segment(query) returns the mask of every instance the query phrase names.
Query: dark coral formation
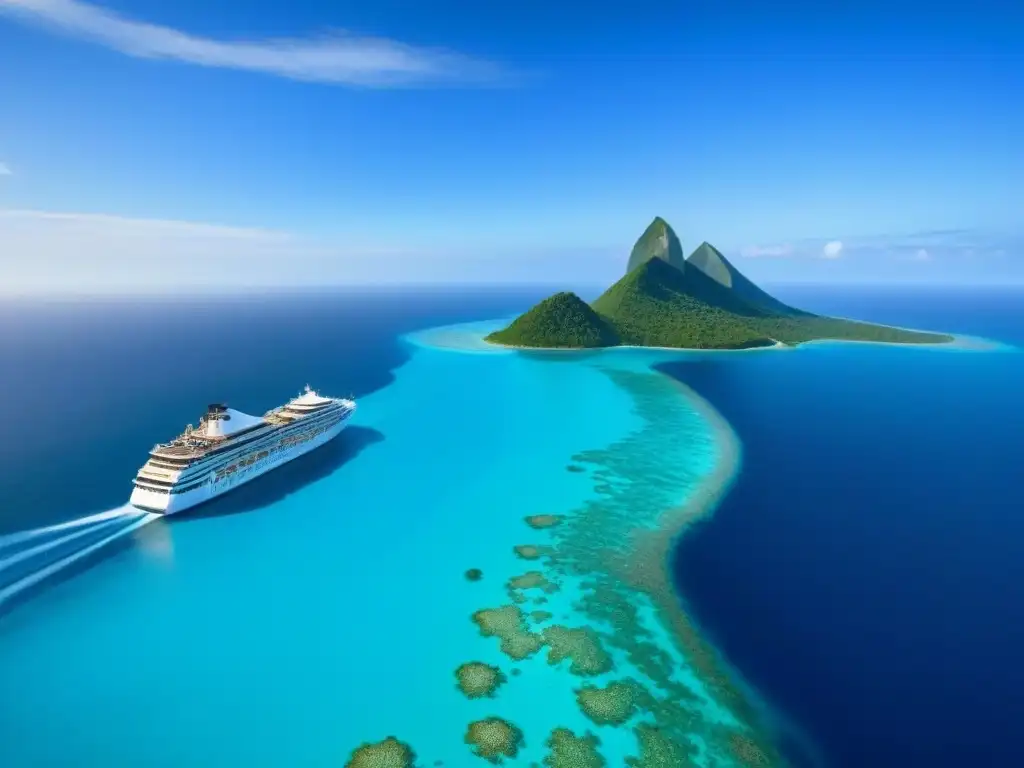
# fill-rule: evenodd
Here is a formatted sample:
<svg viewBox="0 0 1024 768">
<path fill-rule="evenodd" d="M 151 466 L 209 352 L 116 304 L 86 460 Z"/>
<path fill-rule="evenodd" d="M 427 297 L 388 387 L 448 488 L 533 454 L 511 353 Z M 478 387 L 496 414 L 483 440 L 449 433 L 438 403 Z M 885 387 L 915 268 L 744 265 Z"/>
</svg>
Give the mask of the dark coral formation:
<svg viewBox="0 0 1024 768">
<path fill-rule="evenodd" d="M 646 699 L 646 691 L 636 680 L 628 679 L 610 683 L 605 688 L 585 686 L 576 691 L 577 702 L 581 709 L 595 724 L 620 726 L 627 722 L 637 709 L 638 702 Z"/>
<path fill-rule="evenodd" d="M 729 750 L 734 759 L 740 764 L 752 768 L 773 765 L 772 759 L 765 752 L 749 735 L 736 731 L 730 731 L 727 736 L 727 741 L 729 745 Z"/>
<path fill-rule="evenodd" d="M 535 610 L 530 613 L 530 617 L 533 622 L 540 623 L 552 619 L 553 615 L 551 612 L 543 610 Z"/>
<path fill-rule="evenodd" d="M 582 473 L 586 472 L 586 468 L 575 464 L 569 464 L 566 468 L 568 472 L 575 473 Z"/>
<path fill-rule="evenodd" d="M 410 747 L 393 736 L 389 736 L 381 742 L 363 744 L 352 752 L 349 761 L 345 764 L 345 768 L 414 768 L 416 756 Z"/>
<path fill-rule="evenodd" d="M 693 760 L 696 750 L 689 742 L 677 740 L 672 737 L 656 726 L 648 724 L 640 724 L 634 730 L 639 746 L 639 757 L 626 757 L 626 765 L 632 768 L 695 768 L 698 764 Z"/>
<path fill-rule="evenodd" d="M 525 518 L 525 522 L 534 529 L 542 529 L 551 528 L 560 524 L 563 520 L 563 516 L 550 514 L 540 514 L 529 516 Z"/>
<path fill-rule="evenodd" d="M 588 733 L 581 737 L 576 735 L 570 730 L 566 728 L 556 728 L 545 743 L 549 750 L 549 754 L 544 758 L 543 763 L 548 768 L 604 768 L 606 761 L 598 750 L 600 743 L 599 739 L 592 734 Z"/>
<path fill-rule="evenodd" d="M 590 676 L 602 674 L 612 669 L 612 660 L 603 647 L 599 635 L 590 627 L 578 628 L 570 628 L 560 625 L 554 625 L 544 629 L 542 635 L 544 642 L 549 646 L 548 663 L 554 665 L 567 658 L 571 660 L 569 671 L 578 676 Z"/>
<path fill-rule="evenodd" d="M 484 609 L 474 613 L 471 618 L 478 626 L 481 634 L 486 637 L 497 637 L 501 639 L 500 650 L 514 660 L 521 660 L 533 655 L 543 646 L 544 642 L 541 636 L 529 630 L 522 611 L 517 605 L 508 605 L 495 609 Z"/>
<path fill-rule="evenodd" d="M 519 576 L 514 577 L 509 580 L 507 585 L 510 590 L 520 590 L 539 589 L 546 593 L 550 594 L 558 591 L 558 585 L 548 580 L 546 576 L 540 571 L 530 571 Z"/>
<path fill-rule="evenodd" d="M 493 666 L 480 662 L 469 662 L 461 665 L 455 670 L 457 685 L 461 692 L 469 698 L 493 697 L 496 691 L 507 679 L 498 667 Z"/>
<path fill-rule="evenodd" d="M 523 734 L 515 725 L 501 718 L 492 716 L 469 724 L 464 740 L 467 744 L 472 745 L 472 753 L 495 764 L 501 764 L 505 757 L 515 758 L 523 743 Z"/>
<path fill-rule="evenodd" d="M 466 580 L 473 582 L 478 581 L 483 577 L 483 571 L 477 568 L 471 568 L 466 571 L 464 575 Z"/>
<path fill-rule="evenodd" d="M 532 545 L 515 545 L 514 550 L 515 554 L 520 558 L 526 560 L 537 560 L 543 557 L 550 557 L 553 553 L 552 548 L 544 546 Z"/>
</svg>

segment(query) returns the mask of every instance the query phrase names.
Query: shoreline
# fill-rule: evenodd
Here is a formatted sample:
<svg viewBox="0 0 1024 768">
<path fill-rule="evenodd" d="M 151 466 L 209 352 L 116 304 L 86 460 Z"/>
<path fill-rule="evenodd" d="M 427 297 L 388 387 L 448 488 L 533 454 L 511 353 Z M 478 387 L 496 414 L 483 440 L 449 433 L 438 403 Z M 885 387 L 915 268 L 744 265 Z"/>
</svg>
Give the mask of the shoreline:
<svg viewBox="0 0 1024 768">
<path fill-rule="evenodd" d="M 531 347 L 505 344 L 489 341 L 484 337 L 480 337 L 479 342 L 499 350 L 576 353 L 584 352 L 588 353 L 621 350 L 647 350 L 684 353 L 746 353 L 776 350 L 795 350 L 810 344 L 829 344 L 833 343 L 862 344 L 897 347 L 926 348 L 951 347 L 970 349 L 976 348 L 967 343 L 968 337 L 951 334 L 942 334 L 950 336 L 950 341 L 932 342 L 897 342 L 851 339 L 833 339 L 829 338 L 813 339 L 792 344 L 776 341 L 772 344 L 759 346 L 732 348 L 668 347 L 658 346 L 620 345 L 597 347 Z M 910 330 L 892 326 L 884 326 L 898 330 Z M 938 333 L 933 331 L 914 331 L 924 333 Z"/>
<path fill-rule="evenodd" d="M 502 350 L 525 351 L 558 352 L 572 353 L 577 352 L 595 352 L 621 350 L 648 350 L 672 352 L 719 353 L 727 352 L 732 353 L 756 352 L 782 348 L 795 348 L 799 345 L 789 345 L 775 339 L 772 344 L 746 347 L 728 348 L 701 348 L 630 345 L 622 344 L 610 346 L 592 347 L 531 347 L 505 344 L 498 342 L 489 341 L 484 335 L 477 339 L 483 344 Z"/>
<path fill-rule="evenodd" d="M 490 341 L 486 338 L 494 329 L 483 329 L 479 326 L 506 322 L 504 318 L 500 320 L 478 321 L 420 330 L 409 336 L 421 338 L 421 343 L 436 349 L 446 349 L 469 353 L 500 353 L 531 352 L 571 354 L 589 354 L 620 351 L 645 351 L 684 354 L 733 354 L 775 351 L 791 352 L 810 345 L 841 344 L 860 344 L 933 350 L 986 351 L 1016 349 L 1000 342 L 970 335 L 912 329 L 877 323 L 871 323 L 882 327 L 916 333 L 929 333 L 950 336 L 949 341 L 933 342 L 897 342 L 853 339 L 814 339 L 792 344 L 777 341 L 770 345 L 736 348 L 708 348 L 620 345 L 597 347 L 527 347 Z M 448 342 L 443 333 L 462 333 L 466 338 Z M 473 347 L 465 343 L 471 339 Z M 854 323 L 865 321 L 847 320 Z"/>
</svg>

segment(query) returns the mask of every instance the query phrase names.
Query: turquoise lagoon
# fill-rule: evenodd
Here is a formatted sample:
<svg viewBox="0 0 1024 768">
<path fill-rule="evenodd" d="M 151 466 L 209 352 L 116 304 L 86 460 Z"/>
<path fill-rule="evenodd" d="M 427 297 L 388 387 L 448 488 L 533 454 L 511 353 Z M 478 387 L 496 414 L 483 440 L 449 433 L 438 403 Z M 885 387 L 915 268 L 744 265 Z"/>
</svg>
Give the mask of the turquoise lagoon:
<svg viewBox="0 0 1024 768">
<path fill-rule="evenodd" d="M 739 468 L 739 444 L 729 428 L 704 401 L 650 366 L 681 354 L 624 349 L 597 353 L 526 353 L 495 349 L 478 341 L 495 322 L 422 331 L 404 338 L 412 353 L 391 384 L 362 399 L 352 426 L 338 441 L 359 441 L 362 450 L 329 473 L 266 506 L 230 515 L 210 511 L 143 527 L 130 545 L 19 605 L 0 621 L 0 738 L 7 765 L 144 765 L 344 765 L 355 748 L 393 735 L 416 750 L 418 765 L 485 765 L 464 740 L 469 723 L 494 715 L 515 724 L 525 737 L 512 765 L 540 764 L 550 753 L 545 743 L 555 727 L 597 736 L 609 767 L 640 754 L 635 725 L 657 725 L 644 738 L 663 753 L 648 752 L 646 766 L 682 765 L 684 752 L 698 765 L 772 764 L 779 760 L 750 703 L 677 605 L 664 563 L 672 537 L 691 519 L 710 511 Z M 515 605 L 507 581 L 539 570 L 559 591 L 521 590 L 516 595 L 531 633 L 553 625 L 591 629 L 601 648 L 571 647 L 572 658 L 549 664 L 548 647 L 520 661 L 503 654 L 497 637 L 483 637 L 471 617 L 476 611 Z M 596 725 L 579 710 L 575 690 L 629 678 L 643 686 L 638 708 L 623 726 Z M 493 698 L 467 699 L 456 687 L 454 669 L 471 660 L 496 665 L 507 677 Z M 515 545 L 551 545 L 554 555 L 532 562 L 517 557 Z M 536 513 L 563 516 L 559 526 L 537 531 L 523 520 Z M 598 675 L 572 674 L 573 658 Z M 480 582 L 463 576 L 472 567 L 484 571 Z M 554 614 L 544 621 L 528 617 L 536 609 Z"/>
</svg>

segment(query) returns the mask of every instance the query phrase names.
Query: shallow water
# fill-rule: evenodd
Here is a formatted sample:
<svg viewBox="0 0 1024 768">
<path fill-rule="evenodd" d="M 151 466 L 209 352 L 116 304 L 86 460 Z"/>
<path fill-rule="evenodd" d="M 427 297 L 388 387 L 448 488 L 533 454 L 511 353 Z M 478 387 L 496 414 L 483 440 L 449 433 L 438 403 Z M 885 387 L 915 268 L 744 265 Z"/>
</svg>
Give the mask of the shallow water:
<svg viewBox="0 0 1024 768">
<path fill-rule="evenodd" d="M 499 650 L 497 638 L 482 637 L 470 616 L 477 610 L 511 605 L 506 580 L 537 569 L 562 588 L 553 595 L 524 589 L 524 610 L 545 609 L 555 616 L 529 626 L 596 627 L 614 668 L 590 669 L 594 685 L 629 675 L 664 702 L 631 718 L 659 723 L 700 756 L 727 756 L 731 734 L 748 731 L 717 690 L 706 686 L 651 616 L 653 600 L 627 587 L 629 534 L 685 499 L 717 465 L 718 437 L 682 393 L 641 354 L 567 357 L 454 351 L 421 334 L 408 340 L 409 357 L 391 384 L 361 399 L 351 426 L 332 444 L 189 516 L 153 523 L 139 533 L 141 546 L 128 547 L 23 603 L 4 618 L 0 640 L 0 741 L 16 765 L 57 764 L 71 755 L 82 764 L 336 765 L 361 743 L 395 735 L 412 746 L 426 764 L 473 765 L 464 737 L 469 722 L 495 714 L 513 722 L 525 735 L 518 764 L 542 760 L 548 735 L 556 727 L 599 734 L 608 763 L 618 765 L 637 750 L 632 731 L 588 722 L 572 693 L 585 679 L 568 671 L 571 660 L 549 665 L 544 650 L 516 663 Z M 494 699 L 468 700 L 455 686 L 454 669 L 471 660 L 496 665 L 509 677 Z M 518 544 L 556 545 L 557 560 L 524 562 L 512 550 Z M 540 513 L 570 516 L 556 529 L 533 531 L 523 517 Z M 484 570 L 479 583 L 463 577 L 469 568 Z M 251 505 L 258 490 L 274 502 Z M 604 598 L 579 601 L 597 588 Z"/>
<path fill-rule="evenodd" d="M 638 734 L 670 752 L 663 765 L 781 764 L 775 728 L 784 724 L 804 755 L 821 756 L 802 722 L 788 724 L 725 661 L 680 602 L 665 567 L 677 531 L 712 511 L 739 475 L 742 444 L 709 402 L 652 367 L 672 363 L 694 371 L 785 369 L 842 347 L 863 360 L 874 347 L 843 345 L 727 353 L 614 350 L 597 353 L 523 353 L 481 345 L 480 337 L 494 322 L 460 324 L 394 337 L 416 327 L 466 319 L 403 299 L 400 321 L 352 308 L 346 337 L 335 307 L 308 302 L 234 311 L 218 326 L 241 339 L 260 321 L 277 333 L 258 360 L 207 358 L 222 387 L 261 404 L 315 351 L 339 350 L 321 372 L 327 390 L 354 385 L 360 406 L 352 425 L 336 441 L 187 516 L 147 525 L 126 545 L 25 599 L 0 620 L 0 740 L 11 765 L 101 764 L 192 765 L 339 765 L 362 743 L 393 735 L 413 746 L 422 765 L 483 765 L 463 740 L 469 723 L 492 715 L 508 719 L 525 735 L 513 765 L 530 765 L 549 755 L 545 742 L 556 727 L 597 735 L 608 766 L 638 754 Z M 582 635 L 524 633 L 526 641 L 548 646 L 520 660 L 501 652 L 498 637 L 482 637 L 472 618 L 475 611 L 513 606 L 554 615 L 527 618 L 525 630 L 542 633 L 554 625 L 595 630 L 598 648 L 577 643 L 570 658 L 549 664 L 550 647 Z M 579 709 L 577 689 L 627 679 L 637 706 L 622 727 L 595 724 Z M 495 665 L 507 676 L 494 698 L 469 700 L 456 688 L 454 670 L 469 660 Z M 139 457 L 111 452 L 109 468 L 76 490 L 92 501 L 81 512 L 120 498 L 108 476 L 129 475 Z M 25 490 L 16 509 L 37 526 L 67 518 L 67 495 L 38 481 L 30 487 L 47 501 L 30 517 Z M 750 376 L 698 378 L 699 391 L 716 403 L 736 387 L 749 391 Z M 535 571 L 559 590 L 510 589 L 508 580 Z M 565 516 L 553 529 L 533 530 L 523 517 L 540 513 Z M 463 313 L 495 317 L 508 311 L 491 297 Z M 177 420 L 185 398 L 158 386 L 156 392 Z M 147 440 L 168 414 L 126 425 Z M 512 549 L 527 544 L 550 548 L 540 560 L 523 560 Z M 118 409 L 119 400 L 95 389 L 96 409 Z M 324 327 L 317 340 L 296 344 L 299 328 Z M 885 349 L 900 359 L 930 353 Z M 471 567 L 484 571 L 479 582 L 465 579 Z M 42 353 L 47 365 L 68 352 Z M 750 576 L 738 564 L 731 578 Z"/>
</svg>

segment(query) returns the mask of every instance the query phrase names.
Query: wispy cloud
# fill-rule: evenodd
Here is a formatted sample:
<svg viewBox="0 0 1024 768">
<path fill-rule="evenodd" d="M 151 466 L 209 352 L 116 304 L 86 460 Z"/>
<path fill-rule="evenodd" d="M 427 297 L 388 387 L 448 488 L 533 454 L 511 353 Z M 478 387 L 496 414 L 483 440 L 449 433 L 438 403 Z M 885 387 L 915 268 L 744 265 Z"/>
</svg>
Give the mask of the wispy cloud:
<svg viewBox="0 0 1024 768">
<path fill-rule="evenodd" d="M 258 240 L 281 240 L 291 237 L 285 233 L 267 229 L 236 227 L 205 223 L 163 219 L 135 218 L 97 213 L 56 212 L 26 209 L 0 209 L 0 234 L 10 235 L 12 227 L 25 225 L 47 227 L 52 227 L 54 231 L 62 227 L 74 228 L 77 234 L 116 234 L 129 236 L 144 233 L 173 237 L 213 237 L 225 239 Z"/>
<path fill-rule="evenodd" d="M 196 222 L 123 217 L 115 215 L 0 209 L 0 284 L 8 291 L 32 293 L 58 291 L 115 292 L 145 287 L 169 290 L 187 285 L 220 285 L 227 288 L 287 281 L 297 261 L 321 258 L 324 251 L 285 232 Z M 312 269 L 318 272 L 319 262 Z"/>
<path fill-rule="evenodd" d="M 12 175 L 12 171 L 10 170 L 9 166 L 2 162 L 0 162 L 0 176 L 8 176 Z"/>
<path fill-rule="evenodd" d="M 363 233 L 318 237 L 277 230 L 189 221 L 129 217 L 105 214 L 0 209 L 0 294 L 175 292 L 190 290 L 233 292 L 248 288 L 260 288 L 411 283 L 537 283 L 539 274 L 547 284 L 568 283 L 593 270 L 595 264 L 617 276 L 626 257 L 620 250 L 531 248 L 525 250 L 481 243 L 383 241 L 372 227 Z"/>
<path fill-rule="evenodd" d="M 21 20 L 42 25 L 75 37 L 92 41 L 133 57 L 172 60 L 204 66 L 254 71 L 293 79 L 338 84 L 378 87 L 436 83 L 491 83 L 505 78 L 502 69 L 491 63 L 450 51 L 409 45 L 385 38 L 363 37 L 341 32 L 319 37 L 294 39 L 220 40 L 194 35 L 169 27 L 134 20 L 80 0 L 0 0 L 0 12 Z"/>
<path fill-rule="evenodd" d="M 825 243 L 822 249 L 822 257 L 828 259 L 835 259 L 840 257 L 843 251 L 844 246 L 842 241 L 836 240 Z"/>
<path fill-rule="evenodd" d="M 787 257 L 792 255 L 794 251 L 793 247 L 789 242 L 784 244 L 763 246 L 757 245 L 744 246 L 741 250 L 741 256 L 748 258 L 759 258 L 766 257 L 770 258 Z"/>
<path fill-rule="evenodd" d="M 1024 251 L 1024 232 L 969 229 L 924 231 L 902 234 L 863 236 L 844 238 L 844 253 L 848 253 L 851 258 L 875 258 L 908 261 L 944 261 L 979 262 L 1009 251 L 1016 253 Z"/>
</svg>

